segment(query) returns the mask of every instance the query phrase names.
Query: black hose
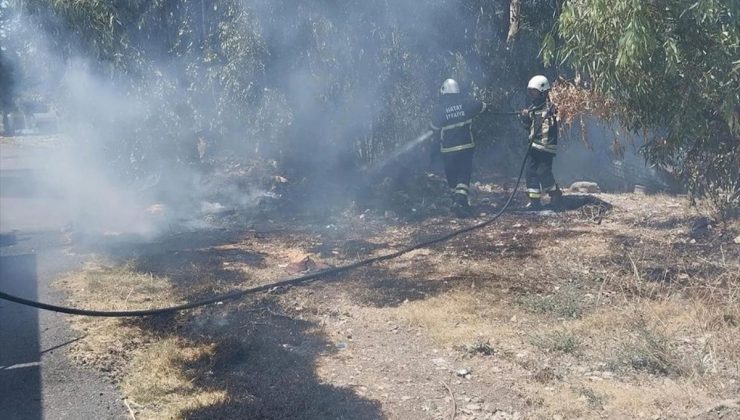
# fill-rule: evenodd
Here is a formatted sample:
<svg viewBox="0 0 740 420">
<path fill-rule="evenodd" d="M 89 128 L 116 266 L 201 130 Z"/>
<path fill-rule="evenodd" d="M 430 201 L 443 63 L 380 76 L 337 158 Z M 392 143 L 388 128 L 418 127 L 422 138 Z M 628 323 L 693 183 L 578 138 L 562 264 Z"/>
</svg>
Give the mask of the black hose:
<svg viewBox="0 0 740 420">
<path fill-rule="evenodd" d="M 424 248 L 445 241 L 462 234 L 485 227 L 497 220 L 509 207 L 517 191 L 523 175 L 530 148 L 528 148 L 520 169 L 517 181 L 514 188 L 503 207 L 494 215 L 485 221 L 449 233 L 430 240 L 424 241 L 385 255 L 369 258 L 345 265 L 320 271 L 295 278 L 237 291 L 175 306 L 154 309 L 123 311 L 110 311 L 88 310 L 47 304 L 11 295 L 0 291 L 0 299 L 36 308 L 59 313 L 97 317 L 139 317 L 169 314 L 221 302 L 237 299 L 247 295 L 268 291 L 274 289 L 308 283 L 318 278 L 342 273 L 378 262 L 394 259 L 417 249 Z"/>
</svg>

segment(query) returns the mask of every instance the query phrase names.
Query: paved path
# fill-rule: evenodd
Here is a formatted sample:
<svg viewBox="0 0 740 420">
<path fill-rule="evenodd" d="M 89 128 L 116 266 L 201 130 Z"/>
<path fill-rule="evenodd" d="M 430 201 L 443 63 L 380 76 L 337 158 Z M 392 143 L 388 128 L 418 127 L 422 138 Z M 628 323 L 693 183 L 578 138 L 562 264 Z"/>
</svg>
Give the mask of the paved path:
<svg viewBox="0 0 740 420">
<path fill-rule="evenodd" d="M 94 370 L 78 368 L 68 358 L 69 344 L 79 338 L 68 326 L 68 316 L 28 308 L 0 300 L 0 419 L 126 419 L 128 415 L 117 389 Z M 68 219 L 61 210 L 64 198 L 42 186 L 37 177 L 42 169 L 29 157 L 36 152 L 53 154 L 53 148 L 47 145 L 43 148 L 22 146 L 24 137 L 10 143 L 0 138 L 0 290 L 26 297 L 54 303 L 62 303 L 63 297 L 50 286 L 59 274 L 76 267 L 81 261 L 65 254 L 62 231 Z"/>
</svg>

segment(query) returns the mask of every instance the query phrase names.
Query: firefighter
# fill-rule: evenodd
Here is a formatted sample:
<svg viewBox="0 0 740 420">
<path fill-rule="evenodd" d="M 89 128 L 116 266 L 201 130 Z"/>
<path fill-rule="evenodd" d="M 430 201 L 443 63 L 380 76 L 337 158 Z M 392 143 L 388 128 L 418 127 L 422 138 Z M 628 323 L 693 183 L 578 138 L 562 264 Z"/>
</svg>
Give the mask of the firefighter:
<svg viewBox="0 0 740 420">
<path fill-rule="evenodd" d="M 470 215 L 469 193 L 475 143 L 471 128 L 473 119 L 486 109 L 486 104 L 482 102 L 461 94 L 458 83 L 452 79 L 447 79 L 442 84 L 438 101 L 432 111 L 431 126 L 434 142 L 438 142 L 443 159 L 446 177 L 453 199 L 452 211 L 459 217 L 465 217 Z"/>
<path fill-rule="evenodd" d="M 555 180 L 552 170 L 553 161 L 556 155 L 558 135 L 557 114 L 556 108 L 549 99 L 550 84 L 546 76 L 538 75 L 531 78 L 527 87 L 527 92 L 530 103 L 529 107 L 521 111 L 521 120 L 523 124 L 529 131 L 529 139 L 531 146 L 529 153 L 529 160 L 526 173 L 527 193 L 530 201 L 525 208 L 532 210 L 538 210 L 542 208 L 541 199 L 543 193 L 547 193 L 550 197 L 550 204 L 552 208 L 558 210 L 561 206 L 562 192 Z"/>
</svg>

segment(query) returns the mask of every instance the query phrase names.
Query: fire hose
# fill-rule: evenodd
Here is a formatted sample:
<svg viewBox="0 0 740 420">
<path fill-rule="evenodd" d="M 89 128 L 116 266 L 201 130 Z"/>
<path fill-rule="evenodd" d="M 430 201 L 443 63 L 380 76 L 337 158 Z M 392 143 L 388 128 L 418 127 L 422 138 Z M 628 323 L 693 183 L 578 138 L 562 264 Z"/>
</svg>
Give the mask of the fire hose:
<svg viewBox="0 0 740 420">
<path fill-rule="evenodd" d="M 532 143 L 531 140 L 521 166 L 515 186 L 504 205 L 498 212 L 486 220 L 451 232 L 432 239 L 420 242 L 406 247 L 400 250 L 383 255 L 369 258 L 352 263 L 315 272 L 298 277 L 215 296 L 196 301 L 168 307 L 141 310 L 119 311 L 90 310 L 54 305 L 23 298 L 0 291 L 0 299 L 31 307 L 65 314 L 95 317 L 141 317 L 170 314 L 218 303 L 235 300 L 245 296 L 309 283 L 321 278 L 339 274 L 376 263 L 394 259 L 418 249 L 425 248 L 448 240 L 460 235 L 488 226 L 501 217 L 511 204 L 522 179 Z"/>
</svg>

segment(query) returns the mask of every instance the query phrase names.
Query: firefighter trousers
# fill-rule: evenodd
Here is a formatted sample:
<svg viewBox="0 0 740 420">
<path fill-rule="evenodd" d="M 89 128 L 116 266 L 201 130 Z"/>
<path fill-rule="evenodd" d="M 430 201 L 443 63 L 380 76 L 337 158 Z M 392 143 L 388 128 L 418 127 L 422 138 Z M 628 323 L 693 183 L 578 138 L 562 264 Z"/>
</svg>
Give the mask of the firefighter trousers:
<svg viewBox="0 0 740 420">
<path fill-rule="evenodd" d="M 446 178 L 449 186 L 453 191 L 455 196 L 464 196 L 465 202 L 461 204 L 466 205 L 469 193 L 469 188 L 473 164 L 474 148 L 459 151 L 444 153 L 443 156 Z"/>
<path fill-rule="evenodd" d="M 539 199 L 545 191 L 551 195 L 560 191 L 553 174 L 552 167 L 555 154 L 532 148 L 530 151 L 528 164 L 526 172 L 526 180 L 528 196 L 533 199 Z"/>
</svg>

